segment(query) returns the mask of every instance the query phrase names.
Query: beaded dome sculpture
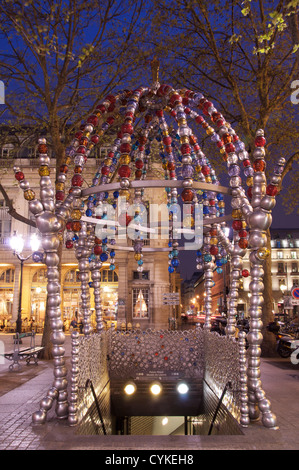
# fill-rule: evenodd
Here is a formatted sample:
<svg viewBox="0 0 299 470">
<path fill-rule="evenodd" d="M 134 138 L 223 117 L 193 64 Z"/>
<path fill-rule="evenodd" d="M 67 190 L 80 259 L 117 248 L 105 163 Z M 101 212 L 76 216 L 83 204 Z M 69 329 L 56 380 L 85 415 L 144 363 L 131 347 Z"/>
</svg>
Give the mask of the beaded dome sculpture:
<svg viewBox="0 0 299 470">
<path fill-rule="evenodd" d="M 250 291 L 250 305 L 249 360 L 247 369 L 248 383 L 248 404 L 251 418 L 262 412 L 264 426 L 275 427 L 276 421 L 261 385 L 260 374 L 260 347 L 262 340 L 263 262 L 269 256 L 266 231 L 270 228 L 277 189 L 285 162 L 283 158 L 279 159 L 268 185 L 265 174 L 265 139 L 263 130 L 257 130 L 254 149 L 250 157 L 245 145 L 225 118 L 203 94 L 186 89 L 175 90 L 172 86 L 159 83 L 156 65 L 152 86 L 122 91 L 106 96 L 76 133 L 70 146 L 66 148 L 64 161 L 60 167 L 55 189 L 52 185 L 46 138 L 39 139 L 40 181 L 40 196 L 38 200 L 20 168 L 14 167 L 15 174 L 41 235 L 48 276 L 48 314 L 51 322 L 54 363 L 54 383 L 33 419 L 36 423 L 44 422 L 55 398 L 57 402 L 56 411 L 58 417 L 63 418 L 68 414 L 66 369 L 64 358 L 64 336 L 61 316 L 58 247 L 64 237 L 66 249 L 75 249 L 81 283 L 83 331 L 86 336 L 92 333 L 89 300 L 89 288 L 93 286 L 94 291 L 97 331 L 101 333 L 103 326 L 100 293 L 100 270 L 102 263 L 110 260 L 109 269 L 114 270 L 117 257 L 117 231 L 132 223 L 140 227 L 140 207 L 146 203 L 143 199 L 144 189 L 148 187 L 165 188 L 169 213 L 169 273 L 178 268 L 183 250 L 175 236 L 176 213 L 173 209 L 181 196 L 181 202 L 189 207 L 189 226 L 193 228 L 196 211 L 201 208 L 203 216 L 203 243 L 194 251 L 198 270 L 203 270 L 205 282 L 205 329 L 211 329 L 213 270 L 220 272 L 230 256 L 230 282 L 226 334 L 234 337 L 239 283 L 242 276 L 251 276 Z M 229 178 L 229 188 L 221 185 L 207 155 L 201 149 L 193 127 L 204 132 L 217 148 L 226 167 Z M 100 144 L 104 135 L 115 136 L 107 155 L 100 164 L 89 187 L 84 188 L 84 166 L 94 147 Z M 105 224 L 108 218 L 109 207 L 115 209 L 121 197 L 126 203 L 111 237 L 99 238 L 97 231 L 98 225 Z M 153 149 L 158 147 L 164 180 L 147 180 L 147 174 Z M 143 241 L 139 231 L 133 243 L 134 255 L 139 273 L 143 270 Z M 250 250 L 250 272 L 241 267 L 246 250 Z M 225 215 L 224 195 L 231 197 L 231 214 Z M 130 197 L 137 209 L 132 217 L 127 212 Z M 74 165 L 74 173 L 70 180 L 70 189 L 66 189 L 70 164 Z M 231 223 L 233 231 L 232 241 L 225 235 L 225 227 Z M 247 189 L 243 188 L 241 169 L 245 178 Z M 112 181 L 117 174 L 118 182 Z M 90 271 L 92 282 L 88 283 Z"/>
</svg>

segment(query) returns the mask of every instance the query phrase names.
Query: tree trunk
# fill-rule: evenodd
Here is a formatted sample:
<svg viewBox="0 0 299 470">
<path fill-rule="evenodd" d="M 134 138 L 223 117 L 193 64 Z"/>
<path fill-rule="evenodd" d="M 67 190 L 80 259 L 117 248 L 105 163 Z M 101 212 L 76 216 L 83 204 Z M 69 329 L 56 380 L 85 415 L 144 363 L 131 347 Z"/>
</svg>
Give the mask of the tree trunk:
<svg viewBox="0 0 299 470">
<path fill-rule="evenodd" d="M 275 347 L 276 347 L 276 340 L 275 335 L 267 330 L 267 325 L 274 320 L 272 309 L 273 309 L 272 277 L 271 272 L 271 238 L 270 230 L 267 231 L 267 247 L 270 251 L 270 255 L 266 259 L 264 263 L 264 302 L 262 312 L 263 329 L 262 327 L 263 341 L 261 347 L 261 352 L 263 357 L 273 357 L 277 355 Z"/>
</svg>

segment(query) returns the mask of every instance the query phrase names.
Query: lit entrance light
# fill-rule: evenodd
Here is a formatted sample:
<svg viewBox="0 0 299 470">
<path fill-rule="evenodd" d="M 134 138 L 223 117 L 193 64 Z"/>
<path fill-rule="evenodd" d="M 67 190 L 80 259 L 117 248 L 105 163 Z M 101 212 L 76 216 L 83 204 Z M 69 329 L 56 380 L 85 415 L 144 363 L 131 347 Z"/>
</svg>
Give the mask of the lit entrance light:
<svg viewBox="0 0 299 470">
<path fill-rule="evenodd" d="M 177 389 L 178 393 L 183 394 L 184 394 L 188 393 L 189 389 L 188 385 L 184 382 L 180 382 L 177 386 Z"/>
<path fill-rule="evenodd" d="M 127 382 L 124 388 L 124 390 L 127 395 L 131 395 L 135 393 L 137 389 L 136 384 L 132 381 L 128 382 Z"/>
<path fill-rule="evenodd" d="M 164 426 L 168 424 L 168 418 L 166 417 L 165 416 L 162 420 L 162 425 Z"/>
<path fill-rule="evenodd" d="M 162 386 L 160 382 L 155 382 L 151 384 L 150 389 L 151 393 L 156 396 L 160 394 L 162 390 Z"/>
</svg>

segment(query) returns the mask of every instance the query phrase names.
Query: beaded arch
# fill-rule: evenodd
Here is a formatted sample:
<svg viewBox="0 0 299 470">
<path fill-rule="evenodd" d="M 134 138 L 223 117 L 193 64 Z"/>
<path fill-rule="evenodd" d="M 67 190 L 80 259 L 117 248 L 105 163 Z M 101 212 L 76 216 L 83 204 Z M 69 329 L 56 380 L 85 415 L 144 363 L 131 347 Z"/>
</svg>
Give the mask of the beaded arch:
<svg viewBox="0 0 299 470">
<path fill-rule="evenodd" d="M 100 267 L 110 258 L 110 269 L 114 271 L 117 248 L 115 237 L 100 239 L 96 236 L 94 218 L 105 224 L 109 205 L 115 208 L 120 195 L 128 202 L 131 196 L 136 206 L 144 204 L 144 190 L 148 187 L 165 187 L 169 212 L 169 273 L 179 267 L 179 255 L 182 250 L 175 236 L 176 213 L 172 209 L 178 202 L 180 188 L 182 202 L 190 207 L 189 220 L 192 227 L 195 208 L 201 206 L 203 210 L 204 237 L 202 247 L 196 250 L 197 269 L 203 270 L 205 282 L 205 329 L 210 330 L 212 309 L 211 296 L 214 268 L 219 272 L 230 256 L 230 286 L 226 335 L 235 336 L 235 318 L 240 278 L 251 276 L 250 316 L 248 379 L 248 416 L 244 412 L 243 421 L 244 425 L 262 413 L 263 424 L 268 427 L 276 427 L 276 421 L 262 387 L 260 378 L 261 308 L 263 301 L 263 263 L 268 255 L 266 232 L 272 221 L 271 211 L 275 205 L 275 198 L 285 162 L 283 158 L 279 159 L 267 186 L 265 172 L 265 139 L 263 130 L 257 130 L 254 151 L 250 159 L 243 142 L 211 101 L 200 94 L 187 89 L 179 90 L 155 81 L 152 86 L 122 91 L 107 96 L 75 134 L 70 146 L 66 148 L 64 161 L 59 170 L 54 189 L 50 176 L 50 159 L 48 155 L 46 138 L 39 139 L 40 179 L 40 195 L 39 200 L 19 167 L 14 167 L 15 177 L 19 182 L 42 237 L 44 260 L 47 266 L 49 315 L 51 321 L 54 362 L 54 383 L 32 420 L 37 423 L 44 422 L 54 400 L 57 400 L 56 411 L 58 417 L 65 418 L 68 414 L 66 369 L 64 359 L 64 338 L 61 321 L 58 247 L 64 235 L 67 249 L 74 249 L 78 262 L 81 285 L 82 311 L 85 336 L 91 334 L 89 295 L 89 275 L 90 271 L 94 290 L 97 331 L 101 332 L 103 328 L 100 293 Z M 222 160 L 226 163 L 229 179 L 229 188 L 222 187 L 209 160 L 200 147 L 197 138 L 188 121 L 203 130 L 219 150 Z M 83 189 L 85 164 L 94 147 L 101 144 L 101 139 L 106 134 L 116 136 L 88 188 Z M 154 143 L 159 146 L 159 157 L 164 175 L 164 181 L 147 180 Z M 143 242 L 139 234 L 132 243 L 138 271 L 143 270 Z M 125 205 L 119 227 L 126 225 L 133 221 L 138 224 L 140 215 L 138 209 L 132 218 L 127 216 Z M 250 272 L 242 268 L 242 260 L 248 248 L 250 252 Z M 231 214 L 225 215 L 224 194 L 231 196 Z M 233 241 L 225 235 L 225 226 L 232 220 Z M 75 166 L 68 192 L 66 186 L 70 164 Z M 242 186 L 240 162 L 246 179 L 247 191 Z M 119 182 L 112 182 L 116 174 Z"/>
</svg>

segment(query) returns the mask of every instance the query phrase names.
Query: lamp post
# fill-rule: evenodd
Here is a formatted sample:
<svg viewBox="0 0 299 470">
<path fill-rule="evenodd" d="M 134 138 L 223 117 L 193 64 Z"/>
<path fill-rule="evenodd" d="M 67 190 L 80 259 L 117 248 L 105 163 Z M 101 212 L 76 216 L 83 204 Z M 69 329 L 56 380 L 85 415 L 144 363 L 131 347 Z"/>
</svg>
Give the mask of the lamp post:
<svg viewBox="0 0 299 470">
<path fill-rule="evenodd" d="M 40 241 L 36 234 L 33 234 L 31 237 L 30 243 L 33 253 L 31 253 L 27 256 L 23 258 L 22 253 L 24 246 L 24 240 L 22 236 L 14 232 L 13 236 L 12 236 L 10 241 L 10 245 L 13 250 L 14 255 L 20 260 L 20 276 L 19 293 L 18 314 L 16 324 L 16 332 L 20 334 L 22 329 L 22 319 L 21 315 L 22 311 L 22 296 L 23 274 L 23 270 L 24 262 L 35 255 L 35 261 L 41 261 L 42 254 L 37 251 L 40 245 Z"/>
</svg>

